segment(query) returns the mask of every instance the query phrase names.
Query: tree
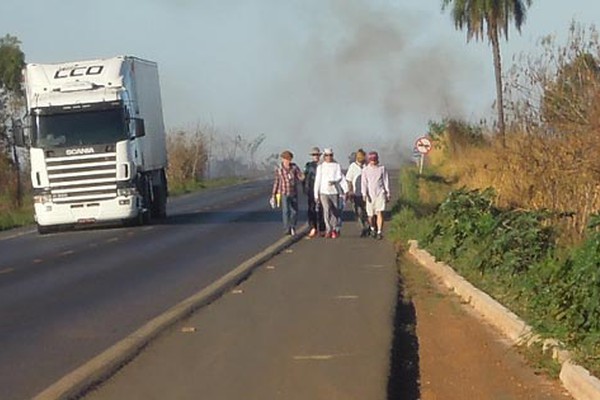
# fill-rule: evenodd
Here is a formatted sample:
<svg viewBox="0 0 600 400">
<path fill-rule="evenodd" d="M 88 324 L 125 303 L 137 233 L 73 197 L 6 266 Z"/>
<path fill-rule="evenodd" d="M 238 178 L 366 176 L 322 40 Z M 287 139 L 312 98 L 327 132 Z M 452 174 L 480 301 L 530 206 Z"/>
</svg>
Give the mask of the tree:
<svg viewBox="0 0 600 400">
<path fill-rule="evenodd" d="M 470 39 L 481 40 L 487 37 L 492 46 L 496 85 L 498 124 L 499 131 L 503 145 L 505 145 L 505 129 L 502 78 L 502 71 L 499 39 L 503 34 L 508 41 L 509 26 L 512 21 L 519 32 L 525 20 L 527 8 L 531 5 L 532 0 L 442 0 L 442 11 L 451 7 L 451 12 L 456 28 L 461 30 L 466 28 L 468 42 Z"/>
<path fill-rule="evenodd" d="M 12 159 L 16 170 L 16 202 L 19 207 L 22 203 L 22 196 L 21 171 L 18 154 L 12 132 L 20 109 L 22 109 L 23 101 L 22 70 L 25 64 L 25 57 L 20 48 L 20 42 L 17 37 L 8 34 L 0 39 L 0 135 L 6 152 L 11 152 Z"/>
<path fill-rule="evenodd" d="M 595 56 L 588 52 L 581 52 L 572 60 L 561 66 L 557 72 L 555 80 L 545 83 L 541 106 L 541 115 L 544 122 L 559 132 L 589 131 L 593 128 L 598 128 L 597 121 L 600 114 L 600 105 L 598 101 L 600 97 L 600 65 Z"/>
<path fill-rule="evenodd" d="M 8 34 L 1 38 L 0 39 L 0 88 L 12 93 L 19 94 L 23 94 L 22 79 L 22 70 L 25 64 L 25 57 L 20 48 L 21 43 L 18 38 Z"/>
</svg>

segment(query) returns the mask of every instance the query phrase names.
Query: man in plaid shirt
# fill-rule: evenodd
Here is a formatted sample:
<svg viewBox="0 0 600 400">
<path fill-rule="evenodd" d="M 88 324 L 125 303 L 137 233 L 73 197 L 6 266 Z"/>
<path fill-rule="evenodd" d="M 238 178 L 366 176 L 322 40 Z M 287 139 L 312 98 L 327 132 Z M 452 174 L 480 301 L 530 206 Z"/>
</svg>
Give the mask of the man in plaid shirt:
<svg viewBox="0 0 600 400">
<path fill-rule="evenodd" d="M 292 162 L 293 154 L 287 150 L 281 153 L 281 165 L 276 169 L 272 193 L 271 203 L 273 203 L 275 199 L 280 200 L 282 211 L 282 216 L 285 233 L 291 235 L 295 235 L 297 221 L 298 205 L 298 186 L 305 178 L 304 174 L 298 166 Z M 279 205 L 279 201 L 275 202 Z"/>
</svg>

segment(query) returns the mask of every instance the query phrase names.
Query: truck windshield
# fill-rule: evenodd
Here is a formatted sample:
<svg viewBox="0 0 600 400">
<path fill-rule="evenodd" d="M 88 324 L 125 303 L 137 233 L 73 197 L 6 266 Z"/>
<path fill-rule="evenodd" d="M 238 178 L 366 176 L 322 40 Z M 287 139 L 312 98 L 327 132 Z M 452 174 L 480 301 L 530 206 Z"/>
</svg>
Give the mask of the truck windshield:
<svg viewBox="0 0 600 400">
<path fill-rule="evenodd" d="M 105 144 L 127 139 L 127 129 L 122 108 L 116 109 L 100 110 L 81 112 L 74 112 L 58 114 L 39 115 L 34 118 L 33 131 L 36 146 L 44 148 L 69 147 L 75 146 Z"/>
</svg>

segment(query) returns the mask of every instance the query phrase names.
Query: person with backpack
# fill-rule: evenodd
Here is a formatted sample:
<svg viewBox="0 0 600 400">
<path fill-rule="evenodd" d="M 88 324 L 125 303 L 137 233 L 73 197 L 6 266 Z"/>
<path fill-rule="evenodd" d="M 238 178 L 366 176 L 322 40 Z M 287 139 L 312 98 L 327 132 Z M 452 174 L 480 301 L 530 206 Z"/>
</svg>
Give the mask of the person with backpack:
<svg viewBox="0 0 600 400">
<path fill-rule="evenodd" d="M 359 149 L 354 153 L 354 158 L 348 168 L 346 175 L 346 179 L 349 188 L 348 193 L 348 197 L 352 204 L 356 220 L 361 231 L 360 237 L 364 237 L 368 236 L 370 231 L 366 209 L 365 199 L 363 197 L 362 193 L 361 178 L 362 172 L 366 162 L 366 154 L 363 149 Z"/>
<path fill-rule="evenodd" d="M 297 165 L 292 162 L 293 155 L 290 151 L 286 150 L 281 153 L 281 164 L 276 168 L 274 181 L 272 191 L 271 204 L 278 203 L 277 199 L 280 199 L 284 229 L 285 234 L 294 236 L 296 232 L 298 205 L 298 191 L 297 187 L 305 178 L 303 173 Z"/>
<path fill-rule="evenodd" d="M 385 211 L 386 203 L 390 201 L 389 177 L 386 168 L 379 163 L 379 157 L 377 152 L 371 151 L 368 155 L 368 165 L 362 170 L 361 179 L 361 191 L 363 196 L 366 200 L 366 210 L 369 220 L 373 237 L 377 239 L 383 239 L 382 233 L 384 220 L 383 213 Z"/>
<path fill-rule="evenodd" d="M 314 190 L 314 183 L 315 181 L 317 168 L 320 162 L 321 156 L 321 150 L 317 147 L 313 147 L 310 153 L 311 161 L 307 162 L 304 169 L 305 180 L 304 181 L 304 192 L 307 196 L 308 204 L 308 222 L 310 229 L 308 237 L 313 238 L 322 233 L 324 236 L 326 231 L 322 207 L 319 207 L 317 202 L 315 201 Z"/>
</svg>

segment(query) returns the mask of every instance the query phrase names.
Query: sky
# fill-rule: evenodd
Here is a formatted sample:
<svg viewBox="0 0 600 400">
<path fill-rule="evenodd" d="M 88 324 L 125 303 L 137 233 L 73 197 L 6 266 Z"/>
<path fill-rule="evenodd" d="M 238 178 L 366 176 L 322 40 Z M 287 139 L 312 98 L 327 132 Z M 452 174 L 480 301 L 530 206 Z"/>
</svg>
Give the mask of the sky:
<svg viewBox="0 0 600 400">
<path fill-rule="evenodd" d="M 11 34 L 20 38 L 27 62 L 50 63 L 109 57 L 117 55 L 132 55 L 156 61 L 159 66 L 165 123 L 168 130 L 187 129 L 200 125 L 210 125 L 226 135 L 240 135 L 249 140 L 263 134 L 267 137 L 262 149 L 266 153 L 290 149 L 304 159 L 312 146 L 332 147 L 336 153 L 346 154 L 359 147 L 384 151 L 393 156 L 410 152 L 415 140 L 426 132 L 428 120 L 455 117 L 476 121 L 494 118 L 493 105 L 495 90 L 491 49 L 487 42 L 466 42 L 466 33 L 456 30 L 448 12 L 442 12 L 440 0 L 104 0 L 100 2 L 65 0 L 3 0 L 0 4 L 0 35 Z M 509 41 L 501 44 L 505 71 L 517 54 L 537 52 L 539 39 L 547 34 L 565 39 L 572 20 L 588 26 L 600 21 L 600 2 L 596 0 L 534 0 L 520 35 L 511 28 Z"/>
</svg>

